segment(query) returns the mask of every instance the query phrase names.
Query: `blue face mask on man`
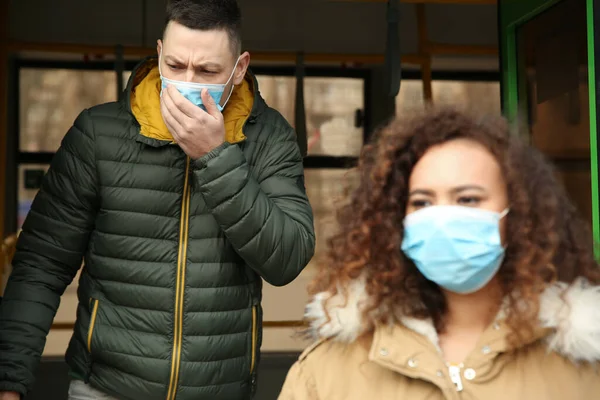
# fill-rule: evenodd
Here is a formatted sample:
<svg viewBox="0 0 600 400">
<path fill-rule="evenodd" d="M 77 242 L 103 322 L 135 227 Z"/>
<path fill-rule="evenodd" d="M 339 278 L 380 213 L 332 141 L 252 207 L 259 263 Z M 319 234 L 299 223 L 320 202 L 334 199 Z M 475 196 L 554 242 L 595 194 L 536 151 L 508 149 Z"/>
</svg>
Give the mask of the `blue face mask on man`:
<svg viewBox="0 0 600 400">
<path fill-rule="evenodd" d="M 497 273 L 504 258 L 505 250 L 502 244 L 499 229 L 499 222 L 508 212 L 508 208 L 501 213 L 461 206 L 430 206 L 405 216 L 404 225 L 404 238 L 401 246 L 402 250 L 414 263 L 425 278 L 452 292 L 466 294 L 476 292 L 490 282 Z"/>
<path fill-rule="evenodd" d="M 192 103 L 206 111 L 206 109 L 201 96 L 203 89 L 207 89 L 209 93 L 215 102 L 218 109 L 222 112 L 230 98 L 233 91 L 234 87 L 233 84 L 226 100 L 221 104 L 222 97 L 227 86 L 232 79 L 235 71 L 239 62 L 239 57 L 235 64 L 230 76 L 226 83 L 222 84 L 203 84 L 192 82 L 173 80 L 163 76 L 160 65 L 161 65 L 162 49 L 159 59 L 159 71 L 161 79 L 161 96 L 163 91 L 170 84 L 176 87 L 179 92 Z"/>
</svg>

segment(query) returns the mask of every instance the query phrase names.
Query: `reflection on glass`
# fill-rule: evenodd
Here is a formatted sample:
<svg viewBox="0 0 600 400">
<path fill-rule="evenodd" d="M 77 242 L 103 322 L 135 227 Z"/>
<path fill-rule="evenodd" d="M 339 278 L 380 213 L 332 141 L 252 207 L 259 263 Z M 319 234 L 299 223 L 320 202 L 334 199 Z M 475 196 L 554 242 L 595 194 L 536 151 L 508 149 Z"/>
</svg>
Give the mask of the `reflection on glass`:
<svg viewBox="0 0 600 400">
<path fill-rule="evenodd" d="M 72 125 L 76 117 L 84 109 L 99 104 L 116 100 L 116 77 L 114 71 L 95 71 L 83 70 L 22 68 L 19 75 L 20 83 L 19 95 L 20 99 L 20 150 L 28 152 L 53 152 L 57 150 L 63 137 Z"/>
<path fill-rule="evenodd" d="M 47 164 L 38 165 L 34 164 L 21 164 L 18 168 L 18 214 L 17 229 L 21 229 L 21 228 L 30 209 L 32 203 L 38 191 L 38 188 L 27 188 L 26 179 L 26 171 L 42 171 L 46 173 L 49 167 Z"/>
<path fill-rule="evenodd" d="M 315 255 L 311 262 L 312 266 L 318 265 L 323 262 L 323 258 L 326 254 L 328 246 L 327 241 L 336 231 L 337 226 L 336 219 L 336 211 L 348 198 L 349 191 L 356 187 L 358 183 L 358 175 L 355 169 L 305 169 L 305 183 L 308 196 L 313 209 L 315 232 L 317 238 Z"/>
<path fill-rule="evenodd" d="M 528 132 L 532 144 L 539 149 L 553 161 L 558 171 L 558 176 L 564 183 L 569 195 L 584 217 L 591 221 L 592 208 L 589 109 L 586 34 L 586 16 L 585 3 L 577 0 L 563 0 L 521 26 L 517 31 L 518 63 L 518 90 L 520 115 L 525 116 L 523 131 Z"/>
<path fill-rule="evenodd" d="M 591 221 L 592 199 L 591 192 L 591 174 L 589 168 L 578 170 L 571 170 L 564 168 L 557 168 L 557 177 L 563 184 L 572 201 L 583 214 L 583 216 L 587 218 Z"/>
<path fill-rule="evenodd" d="M 283 76 L 275 76 L 258 75 L 256 76 L 261 95 L 269 106 L 275 109 L 293 126 L 294 124 L 294 113 L 296 89 L 296 81 L 295 77 Z"/>
<path fill-rule="evenodd" d="M 468 81 L 436 80 L 432 83 L 433 105 L 452 106 L 475 113 L 497 115 L 501 113 L 500 85 L 499 82 L 482 81 Z M 421 80 L 403 80 L 401 84 L 401 88 L 396 100 L 396 110 L 398 115 L 401 115 L 423 109 L 425 102 L 423 98 L 423 84 Z"/>
<path fill-rule="evenodd" d="M 349 156 L 358 156 L 363 143 L 363 127 L 355 127 L 355 116 L 356 110 L 362 110 L 364 103 L 364 80 L 355 78 L 306 77 L 305 82 L 305 102 L 308 139 L 308 155 Z M 296 85 L 295 77 L 260 76 L 257 77 L 261 94 L 269 105 L 280 112 L 293 127 L 294 116 Z"/>
</svg>

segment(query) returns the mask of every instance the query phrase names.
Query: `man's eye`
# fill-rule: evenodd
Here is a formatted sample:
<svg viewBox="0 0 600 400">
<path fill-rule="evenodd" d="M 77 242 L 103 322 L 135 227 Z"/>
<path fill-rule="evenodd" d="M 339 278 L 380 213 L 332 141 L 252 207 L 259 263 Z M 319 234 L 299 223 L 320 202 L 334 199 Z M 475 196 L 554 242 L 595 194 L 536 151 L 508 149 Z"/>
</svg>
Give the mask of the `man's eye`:
<svg viewBox="0 0 600 400">
<path fill-rule="evenodd" d="M 181 69 L 178 67 L 180 66 L 175 65 L 168 64 L 168 67 L 173 70 Z"/>
</svg>

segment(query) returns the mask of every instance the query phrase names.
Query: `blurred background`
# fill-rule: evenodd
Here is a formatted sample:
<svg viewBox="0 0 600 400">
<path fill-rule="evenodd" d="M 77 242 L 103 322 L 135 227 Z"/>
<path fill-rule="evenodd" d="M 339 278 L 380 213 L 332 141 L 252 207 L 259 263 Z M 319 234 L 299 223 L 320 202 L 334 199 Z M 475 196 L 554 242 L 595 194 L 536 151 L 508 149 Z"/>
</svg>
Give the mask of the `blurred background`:
<svg viewBox="0 0 600 400">
<path fill-rule="evenodd" d="M 393 116 L 424 108 L 427 103 L 451 105 L 483 114 L 506 114 L 523 135 L 555 162 L 558 173 L 584 216 L 598 229 L 595 105 L 595 80 L 589 69 L 594 50 L 591 0 L 506 0 L 409 0 L 396 2 L 383 0 L 238 0 L 242 8 L 244 49 L 252 54 L 251 70 L 257 75 L 261 92 L 269 105 L 279 110 L 292 125 L 299 126 L 299 138 L 308 149 L 305 160 L 306 186 L 315 215 L 317 253 L 306 271 L 291 285 L 280 289 L 265 284 L 263 305 L 265 325 L 259 399 L 275 399 L 289 365 L 307 344 L 294 335 L 307 299 L 306 287 L 316 268 L 322 267 L 327 238 L 335 231 L 334 211 L 356 179 L 352 169 L 372 130 Z M 15 234 L 21 226 L 45 172 L 66 131 L 84 108 L 118 99 L 136 62 L 154 53 L 164 25 L 165 0 L 0 0 L 0 94 L 0 164 L 5 172 L 0 178 L 0 226 L 3 238 Z M 63 356 L 74 322 L 76 302 L 76 281 L 66 291 L 46 346 L 36 389 L 28 398 L 58 399 L 68 381 Z M 398 93 L 388 76 L 389 68 L 403 71 Z M 3 280 L 9 275 L 10 242 L 3 249 L 6 261 Z"/>
</svg>

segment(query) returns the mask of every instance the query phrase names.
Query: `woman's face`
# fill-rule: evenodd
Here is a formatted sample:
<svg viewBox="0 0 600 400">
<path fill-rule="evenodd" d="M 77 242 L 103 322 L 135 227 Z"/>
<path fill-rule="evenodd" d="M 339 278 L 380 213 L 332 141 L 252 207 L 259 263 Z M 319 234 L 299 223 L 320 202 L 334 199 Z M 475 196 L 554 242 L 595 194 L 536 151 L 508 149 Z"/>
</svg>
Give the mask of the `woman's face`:
<svg viewBox="0 0 600 400">
<path fill-rule="evenodd" d="M 423 156 L 414 167 L 409 180 L 409 195 L 406 213 L 409 214 L 425 207 L 440 205 L 456 205 L 501 212 L 508 207 L 508 202 L 506 184 L 500 166 L 493 155 L 486 148 L 474 141 L 467 139 L 457 139 L 432 147 Z M 505 219 L 501 219 L 500 224 L 500 232 L 504 242 L 505 235 Z"/>
</svg>

